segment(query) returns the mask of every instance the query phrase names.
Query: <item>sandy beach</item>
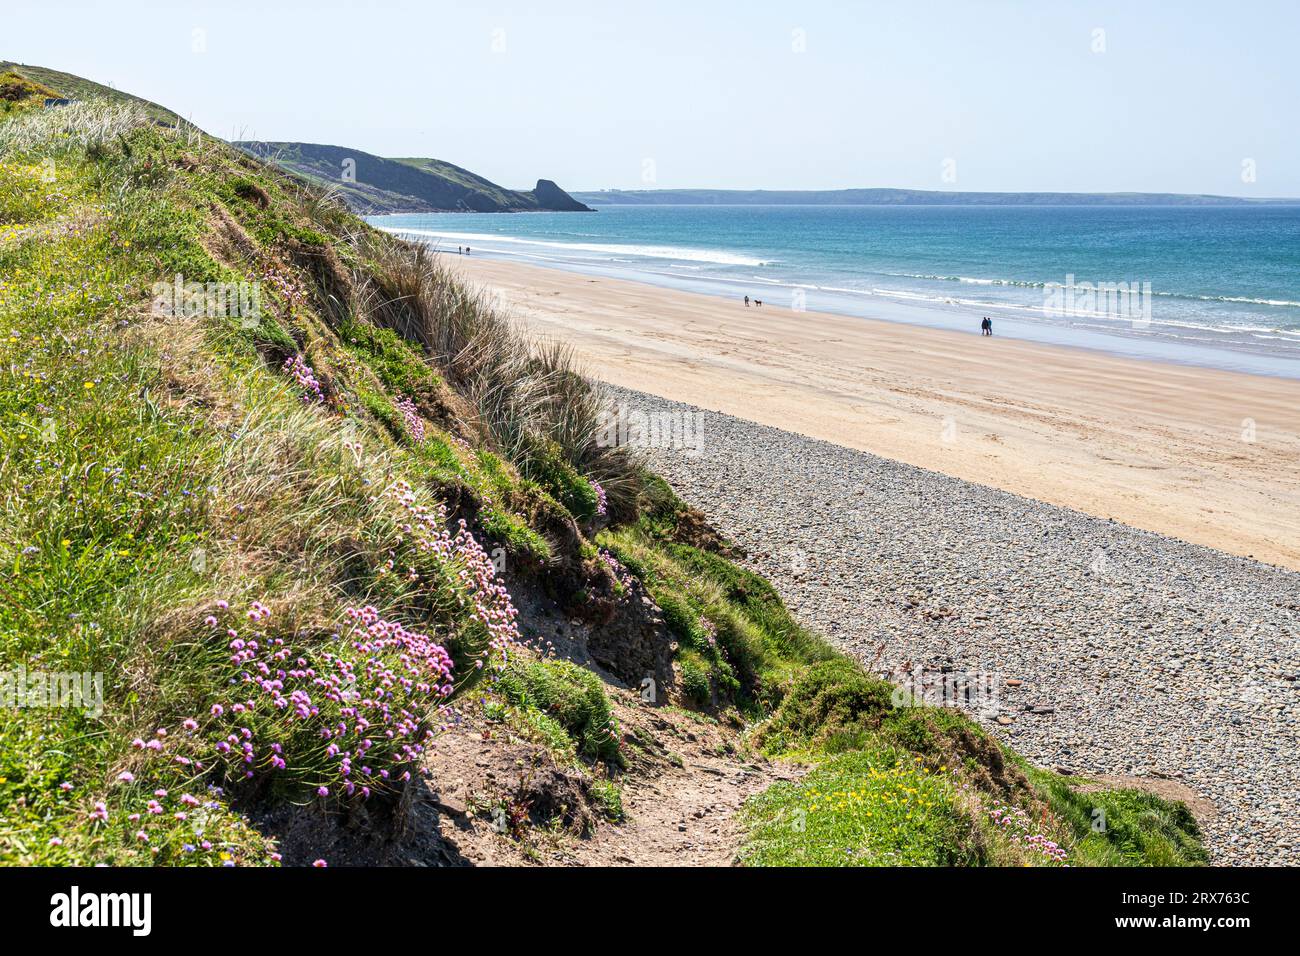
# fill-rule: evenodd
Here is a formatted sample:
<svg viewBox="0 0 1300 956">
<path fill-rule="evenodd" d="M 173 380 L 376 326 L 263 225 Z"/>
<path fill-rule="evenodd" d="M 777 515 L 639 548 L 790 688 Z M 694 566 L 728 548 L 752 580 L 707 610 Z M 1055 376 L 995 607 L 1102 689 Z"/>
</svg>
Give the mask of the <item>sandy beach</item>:
<svg viewBox="0 0 1300 956">
<path fill-rule="evenodd" d="M 472 283 L 482 286 L 536 333 L 572 343 L 595 378 L 769 425 L 1288 568 L 1300 569 L 1300 381 L 1125 359 L 1091 351 L 979 336 L 976 321 L 970 334 L 764 306 L 653 286 L 493 260 L 447 256 L 447 261 Z"/>
</svg>

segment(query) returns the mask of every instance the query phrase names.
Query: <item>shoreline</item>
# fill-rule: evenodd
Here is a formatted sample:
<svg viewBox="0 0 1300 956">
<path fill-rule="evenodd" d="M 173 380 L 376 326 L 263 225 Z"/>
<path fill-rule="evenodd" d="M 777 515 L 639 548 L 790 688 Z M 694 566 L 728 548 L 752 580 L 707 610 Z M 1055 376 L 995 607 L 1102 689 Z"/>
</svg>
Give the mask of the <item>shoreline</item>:
<svg viewBox="0 0 1300 956">
<path fill-rule="evenodd" d="M 1300 571 L 1300 385 L 1295 380 L 1119 357 L 1083 349 L 822 313 L 798 312 L 772 304 L 746 309 L 740 301 L 514 262 L 460 256 L 443 260 L 471 284 L 483 287 L 535 333 L 572 344 L 592 376 L 614 385 L 713 410 L 1246 557 Z"/>
<path fill-rule="evenodd" d="M 914 278 L 952 280 L 954 287 L 926 292 L 879 289 L 868 291 L 827 284 L 813 276 L 799 282 L 763 276 L 697 274 L 667 258 L 635 264 L 615 259 L 566 258 L 565 247 L 537 237 L 448 232 L 386 222 L 372 222 L 385 231 L 448 253 L 450 244 L 460 239 L 475 242 L 476 258 L 563 271 L 577 275 L 632 282 L 734 302 L 747 293 L 774 307 L 775 302 L 797 311 L 966 333 L 987 314 L 1000 332 L 1016 340 L 1095 352 L 1116 357 L 1282 378 L 1300 382 L 1300 337 L 1300 332 L 1255 327 L 1207 326 L 1148 316 L 1147 325 L 1109 320 L 1104 315 L 1088 313 L 1065 319 L 1043 300 L 1033 305 L 1010 301 L 982 301 L 979 290 L 1020 282 L 955 276 L 918 276 Z M 1177 298 L 1198 299 L 1143 288 L 1137 300 L 1170 294 Z M 1286 338 L 1286 347 L 1265 346 L 1260 340 Z M 678 249 L 687 258 L 692 250 Z"/>
</svg>

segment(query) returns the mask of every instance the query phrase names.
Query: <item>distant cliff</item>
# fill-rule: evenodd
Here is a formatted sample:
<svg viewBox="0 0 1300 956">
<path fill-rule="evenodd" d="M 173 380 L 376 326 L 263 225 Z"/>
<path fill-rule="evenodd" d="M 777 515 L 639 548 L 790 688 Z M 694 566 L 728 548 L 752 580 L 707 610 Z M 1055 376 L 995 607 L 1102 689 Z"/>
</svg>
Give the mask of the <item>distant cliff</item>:
<svg viewBox="0 0 1300 956">
<path fill-rule="evenodd" d="M 359 150 L 332 145 L 286 142 L 243 141 L 233 145 L 313 181 L 333 184 L 355 212 L 367 215 L 407 212 L 459 211 L 472 212 L 561 211 L 593 211 L 550 180 L 539 180 L 534 191 L 509 190 L 458 166 L 431 158 L 384 158 Z"/>
<path fill-rule="evenodd" d="M 855 188 L 834 190 L 737 190 L 715 189 L 612 190 L 578 192 L 576 199 L 595 205 L 650 205 L 669 204 L 692 205 L 1024 205 L 1172 206 L 1249 205 L 1271 203 L 1299 203 L 1300 199 L 1257 199 L 1209 195 L 1160 193 L 992 192 L 968 192 L 881 188 Z"/>
</svg>

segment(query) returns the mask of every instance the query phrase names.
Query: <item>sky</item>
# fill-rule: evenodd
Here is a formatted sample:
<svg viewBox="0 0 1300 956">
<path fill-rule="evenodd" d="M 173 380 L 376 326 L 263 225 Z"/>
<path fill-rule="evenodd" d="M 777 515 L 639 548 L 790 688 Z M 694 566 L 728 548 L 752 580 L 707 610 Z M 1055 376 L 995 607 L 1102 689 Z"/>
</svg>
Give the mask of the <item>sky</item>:
<svg viewBox="0 0 1300 956">
<path fill-rule="evenodd" d="M 5 0 L 0 57 L 71 72 L 159 102 L 221 137 L 330 143 L 387 156 L 429 156 L 451 161 L 509 187 L 531 187 L 537 178 L 554 179 L 567 189 L 692 187 L 802 189 L 873 187 L 976 190 L 1149 191 L 1300 197 L 1300 2 L 998 0 L 791 0 L 507 3 L 261 0 L 191 3 L 180 0 Z"/>
</svg>

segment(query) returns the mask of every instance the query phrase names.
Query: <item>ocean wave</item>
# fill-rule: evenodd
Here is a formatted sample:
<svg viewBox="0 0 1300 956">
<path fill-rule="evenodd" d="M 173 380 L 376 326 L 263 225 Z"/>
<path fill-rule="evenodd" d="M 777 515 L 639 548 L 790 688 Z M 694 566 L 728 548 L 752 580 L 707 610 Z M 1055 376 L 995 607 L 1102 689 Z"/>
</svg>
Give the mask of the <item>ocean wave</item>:
<svg viewBox="0 0 1300 956">
<path fill-rule="evenodd" d="M 940 305 L 998 313 L 1007 313 L 1073 320 L 1086 319 L 1105 320 L 1120 325 L 1131 325 L 1133 320 L 1106 312 L 1075 309 L 1063 314 L 1060 307 L 1019 302 L 986 300 L 909 290 L 874 287 L 870 289 L 790 282 L 769 277 L 753 276 L 749 280 L 777 287 L 865 297 L 881 297 L 919 304 Z M 1231 335 L 1249 334 L 1254 337 L 1278 338 L 1287 341 L 1300 341 L 1300 329 L 1285 325 L 1280 327 L 1240 324 L 1184 321 L 1153 317 L 1143 325 Z M 714 276 L 715 281 L 734 283 L 745 281 Z"/>
<path fill-rule="evenodd" d="M 932 281 L 944 281 L 968 284 L 1036 289 L 1066 288 L 1063 282 L 972 277 L 956 275 L 886 272 L 878 274 L 896 278 L 905 278 Z M 1152 289 L 1151 296 L 1197 301 L 1300 308 L 1300 301 L 1242 296 L 1216 296 L 1174 291 L 1165 291 Z M 1079 279 L 1076 286 L 1090 280 Z"/>
<path fill-rule="evenodd" d="M 715 249 L 701 249 L 685 247 L 610 243 L 560 242 L 488 234 L 449 232 L 402 227 L 379 227 L 385 231 L 401 235 L 410 235 L 464 242 L 503 243 L 543 247 L 557 251 L 594 253 L 609 256 L 634 256 L 642 258 L 677 260 L 739 266 L 760 267 L 775 264 L 778 260 L 761 259 Z"/>
</svg>

